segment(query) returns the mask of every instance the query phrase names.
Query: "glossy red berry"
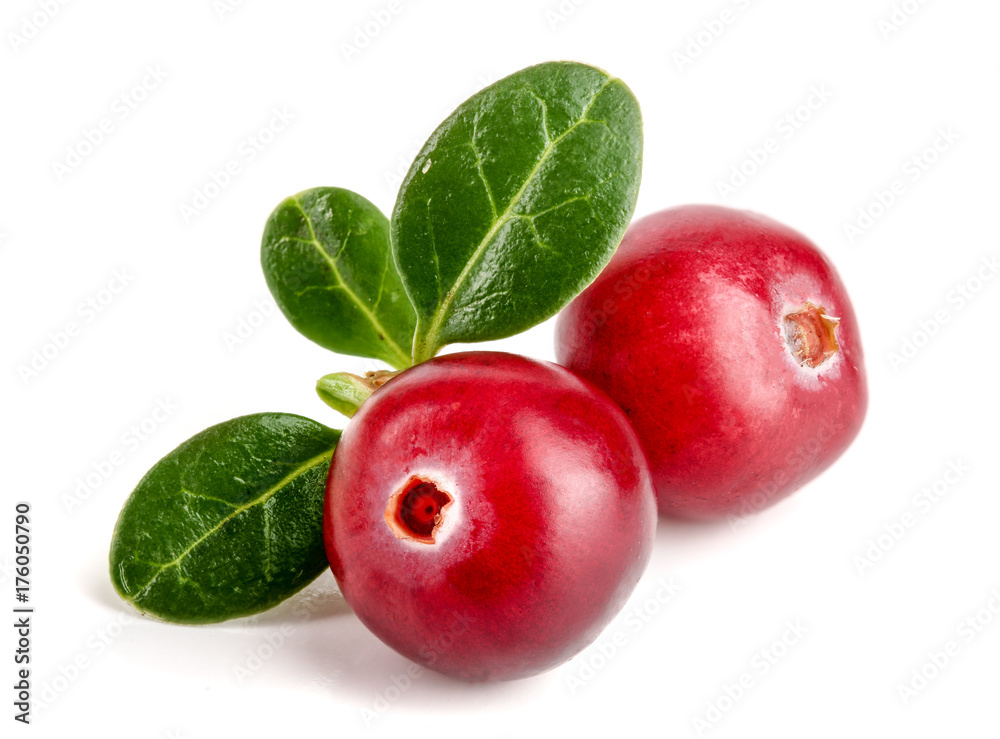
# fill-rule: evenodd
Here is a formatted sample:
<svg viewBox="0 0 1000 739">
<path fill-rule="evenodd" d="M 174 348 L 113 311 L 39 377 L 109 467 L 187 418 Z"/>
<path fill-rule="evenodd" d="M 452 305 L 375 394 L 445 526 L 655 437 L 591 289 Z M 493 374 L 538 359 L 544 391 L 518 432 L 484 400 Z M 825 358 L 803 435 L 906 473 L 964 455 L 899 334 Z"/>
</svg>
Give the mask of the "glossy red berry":
<svg viewBox="0 0 1000 739">
<path fill-rule="evenodd" d="M 716 206 L 683 206 L 660 212 L 633 223 L 608 267 L 557 319 L 556 359 L 606 392 L 624 409 L 647 451 L 661 513 L 685 518 L 706 519 L 753 513 L 796 490 L 834 462 L 858 434 L 867 408 L 867 390 L 858 325 L 846 290 L 833 266 L 814 244 L 800 234 L 762 215 Z"/>
<path fill-rule="evenodd" d="M 343 595 L 362 621 L 384 642 L 411 659 L 443 673 L 469 680 L 511 679 L 539 673 L 570 658 L 596 638 L 632 592 L 649 559 L 656 520 L 655 498 L 642 448 L 622 411 L 608 397 L 562 367 L 505 353 L 475 352 L 442 356 L 405 371 L 375 391 L 349 423 L 337 447 L 328 481 L 324 529 L 328 556 Z"/>
</svg>

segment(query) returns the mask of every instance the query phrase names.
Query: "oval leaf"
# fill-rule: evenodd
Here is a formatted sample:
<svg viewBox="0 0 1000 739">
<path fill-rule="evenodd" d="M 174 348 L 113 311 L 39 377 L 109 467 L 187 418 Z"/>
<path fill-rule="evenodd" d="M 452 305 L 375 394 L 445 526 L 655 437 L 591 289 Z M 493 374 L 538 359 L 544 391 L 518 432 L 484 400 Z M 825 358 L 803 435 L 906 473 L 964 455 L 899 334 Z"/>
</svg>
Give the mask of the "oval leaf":
<svg viewBox="0 0 1000 739">
<path fill-rule="evenodd" d="M 409 366 L 416 317 L 394 264 L 390 246 L 388 220 L 370 201 L 348 190 L 336 188 L 314 188 L 284 200 L 269 217 L 262 240 L 261 261 L 267 284 L 280 309 L 298 331 L 321 346 L 339 353 L 380 359 L 399 369 Z"/>
<path fill-rule="evenodd" d="M 391 222 L 393 247 L 404 285 L 418 313 L 413 361 L 424 361 L 446 343 L 491 340 L 516 334 L 552 316 L 597 276 L 614 252 L 633 214 L 641 175 L 642 132 L 639 105 L 625 84 L 600 70 L 578 63 L 558 62 L 530 67 L 498 82 L 466 101 L 434 132 L 417 157 L 401 187 Z"/>
<path fill-rule="evenodd" d="M 110 554 L 111 579 L 119 594 L 141 611 L 164 620 L 181 623 L 208 623 L 249 615 L 270 608 L 307 585 L 327 567 L 322 534 L 323 498 L 328 467 L 340 433 L 299 415 L 264 413 L 234 419 L 198 433 L 162 459 L 146 474 L 123 507 L 114 531 Z"/>
</svg>

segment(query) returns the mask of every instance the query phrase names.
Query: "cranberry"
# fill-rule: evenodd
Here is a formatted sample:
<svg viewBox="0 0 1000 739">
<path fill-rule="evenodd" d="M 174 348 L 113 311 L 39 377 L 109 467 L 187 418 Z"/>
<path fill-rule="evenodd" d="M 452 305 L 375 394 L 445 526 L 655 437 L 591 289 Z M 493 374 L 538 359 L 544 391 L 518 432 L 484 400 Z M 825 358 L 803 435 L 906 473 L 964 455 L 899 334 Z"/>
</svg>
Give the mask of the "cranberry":
<svg viewBox="0 0 1000 739">
<path fill-rule="evenodd" d="M 558 318 L 556 333 L 557 360 L 604 390 L 625 410 L 647 451 L 661 513 L 684 518 L 705 519 L 754 512 L 798 489 L 835 461 L 859 432 L 867 406 L 867 389 L 857 322 L 845 289 L 834 268 L 816 246 L 800 234 L 772 220 L 753 213 L 715 206 L 683 206 L 660 212 L 633 223 L 608 267 Z"/>
<path fill-rule="evenodd" d="M 324 529 L 327 552 L 341 591 L 358 616 L 380 639 L 410 659 L 443 673 L 469 680 L 513 679 L 542 672 L 572 657 L 596 638 L 628 598 L 649 560 L 656 521 L 655 497 L 642 447 L 623 413 L 608 397 L 562 367 L 503 353 L 472 352 L 441 356 L 405 371 L 375 390 L 352 419 L 336 449 L 327 484 Z"/>
</svg>

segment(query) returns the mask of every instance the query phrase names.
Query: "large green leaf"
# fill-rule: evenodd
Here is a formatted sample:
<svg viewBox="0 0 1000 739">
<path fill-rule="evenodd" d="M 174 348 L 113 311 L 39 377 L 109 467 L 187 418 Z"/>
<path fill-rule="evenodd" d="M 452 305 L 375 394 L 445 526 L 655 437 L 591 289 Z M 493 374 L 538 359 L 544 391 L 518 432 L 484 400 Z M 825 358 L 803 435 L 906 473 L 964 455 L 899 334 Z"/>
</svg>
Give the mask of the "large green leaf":
<svg viewBox="0 0 1000 739">
<path fill-rule="evenodd" d="M 525 69 L 498 82 L 466 101 L 435 131 L 416 158 L 401 187 L 391 220 L 393 248 L 401 277 L 418 315 L 412 359 L 423 362 L 446 343 L 491 340 L 516 334 L 555 314 L 594 278 L 611 257 L 633 214 L 641 173 L 642 132 L 639 105 L 625 84 L 600 70 L 578 63 L 552 62 Z"/>
<path fill-rule="evenodd" d="M 115 529 L 110 552 L 110 575 L 117 592 L 141 611 L 164 620 L 181 623 L 208 623 L 256 613 L 274 606 L 312 581 L 327 565 L 322 534 L 323 498 L 328 467 L 340 433 L 299 415 L 264 413 L 233 419 L 197 434 L 162 459 L 146 474 L 123 507 Z"/>
<path fill-rule="evenodd" d="M 415 320 L 414 312 L 394 265 L 390 245 L 388 220 L 371 202 L 351 191 L 337 188 L 315 188 L 285 199 L 269 217 L 262 240 L 261 259 L 266 281 L 280 309 L 296 329 L 313 341 L 335 352 L 380 359 L 397 368 L 409 367 Z"/>
</svg>

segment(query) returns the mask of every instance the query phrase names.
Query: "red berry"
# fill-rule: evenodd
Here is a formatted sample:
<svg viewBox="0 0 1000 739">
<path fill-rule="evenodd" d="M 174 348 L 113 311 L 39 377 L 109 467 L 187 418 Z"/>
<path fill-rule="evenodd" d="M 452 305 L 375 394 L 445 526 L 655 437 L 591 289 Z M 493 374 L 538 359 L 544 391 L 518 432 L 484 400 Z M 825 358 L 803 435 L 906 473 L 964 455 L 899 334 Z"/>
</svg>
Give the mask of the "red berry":
<svg viewBox="0 0 1000 739">
<path fill-rule="evenodd" d="M 364 623 L 383 641 L 407 657 L 440 672 L 470 680 L 495 680 L 525 677 L 561 664 L 592 642 L 624 604 L 649 560 L 656 521 L 655 497 L 641 445 L 621 410 L 608 397 L 560 366 L 502 353 L 473 352 L 442 356 L 405 371 L 374 392 L 349 423 L 336 449 L 328 481 L 324 525 L 327 554 L 343 595 Z"/>
<path fill-rule="evenodd" d="M 557 360 L 604 390 L 625 410 L 647 451 L 661 514 L 702 520 L 754 512 L 798 489 L 835 461 L 857 435 L 867 408 L 867 390 L 857 322 L 845 289 L 832 265 L 813 243 L 797 232 L 758 214 L 714 206 L 684 206 L 663 211 L 633 223 L 607 269 L 562 313 L 556 325 Z"/>
</svg>

